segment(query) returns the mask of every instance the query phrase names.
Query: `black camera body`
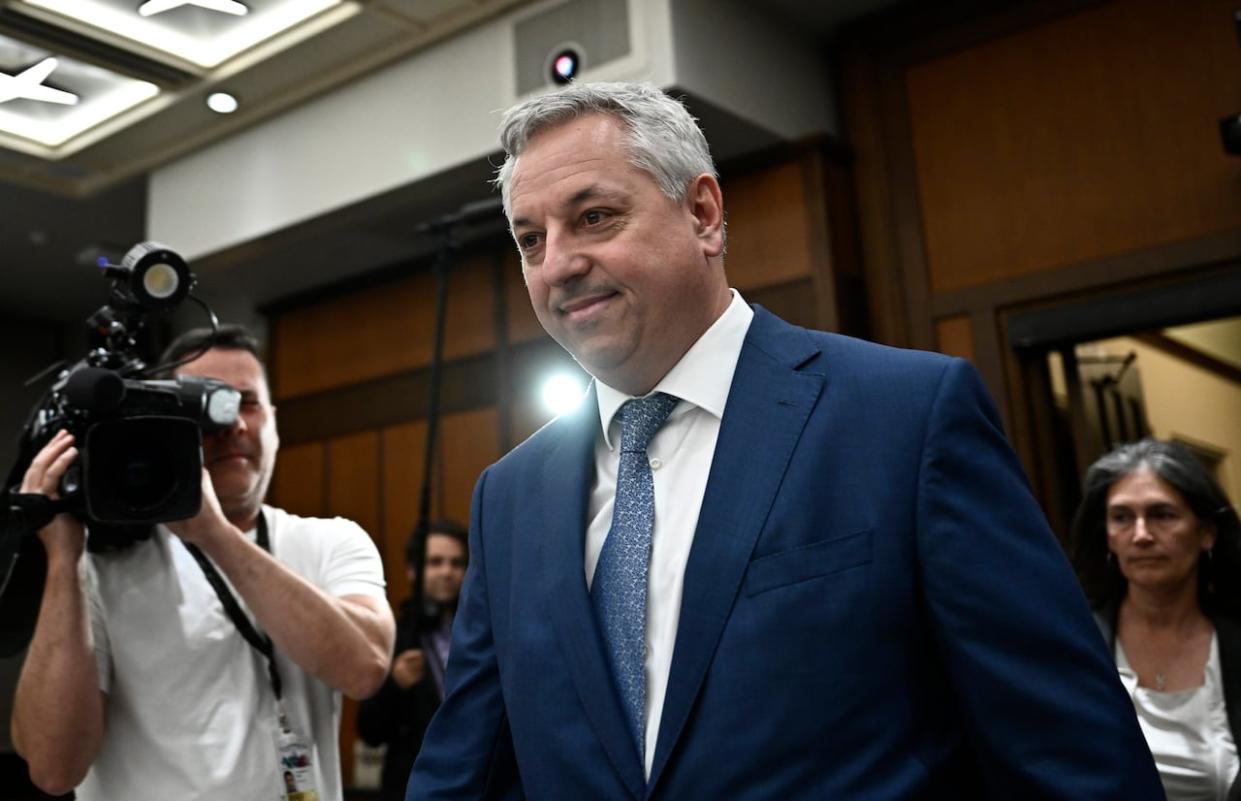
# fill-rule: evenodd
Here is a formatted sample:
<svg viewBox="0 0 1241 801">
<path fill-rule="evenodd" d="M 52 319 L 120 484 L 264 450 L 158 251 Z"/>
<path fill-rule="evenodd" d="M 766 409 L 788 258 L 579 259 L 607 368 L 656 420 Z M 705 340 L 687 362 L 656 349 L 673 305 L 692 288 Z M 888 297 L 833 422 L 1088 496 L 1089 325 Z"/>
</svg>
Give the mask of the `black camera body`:
<svg viewBox="0 0 1241 801">
<path fill-rule="evenodd" d="M 175 309 L 189 294 L 195 278 L 180 255 L 156 243 L 145 242 L 133 247 L 119 265 L 103 265 L 104 275 L 113 281 L 109 301 L 86 319 L 91 341 L 86 357 L 59 372 L 51 388 L 36 407 L 22 433 L 19 458 L 8 478 L 8 491 L 14 494 L 33 456 L 61 429 L 74 435 L 79 458 L 61 480 L 59 509 L 70 511 L 89 526 L 88 547 L 94 551 L 115 549 L 149 537 L 154 524 L 193 517 L 201 507 L 202 433 L 230 427 L 237 419 L 241 394 L 223 382 L 190 376 L 165 378 L 178 364 L 149 367 L 139 358 L 136 338 L 151 312 Z M 12 519 L 5 525 L 10 534 L 19 526 Z"/>
<path fill-rule="evenodd" d="M 163 380 L 126 379 L 117 371 L 81 363 L 62 374 L 32 420 L 31 439 L 36 451 L 62 429 L 74 435 L 80 456 L 61 481 L 60 492 L 64 507 L 92 526 L 92 541 L 99 526 L 141 527 L 195 516 L 201 504 L 201 434 L 232 426 L 239 411 L 240 395 L 235 389 L 217 380 L 186 376 Z"/>
<path fill-rule="evenodd" d="M 204 307 L 214 329 L 219 325 L 207 305 L 189 294 L 195 279 L 182 257 L 155 242 L 134 245 L 119 265 L 99 265 L 112 284 L 109 300 L 86 320 L 91 342 L 86 357 L 67 367 L 57 364 L 40 374 L 39 379 L 57 370 L 55 381 L 31 414 L 20 436 L 18 457 L 0 491 L 0 621 L 0 657 L 19 653 L 30 640 L 42 597 L 47 558 L 36 534 L 57 512 L 71 512 L 88 526 L 87 549 L 96 553 L 124 549 L 150 537 L 156 524 L 195 516 L 202 505 L 202 433 L 233 426 L 239 413 L 240 392 L 220 381 L 188 376 L 164 378 L 202 353 L 194 353 L 179 362 L 148 367 L 139 357 L 136 339 L 151 312 L 173 310 L 188 296 Z M 79 457 L 60 482 L 58 500 L 19 491 L 32 458 L 62 429 L 74 435 Z"/>
</svg>

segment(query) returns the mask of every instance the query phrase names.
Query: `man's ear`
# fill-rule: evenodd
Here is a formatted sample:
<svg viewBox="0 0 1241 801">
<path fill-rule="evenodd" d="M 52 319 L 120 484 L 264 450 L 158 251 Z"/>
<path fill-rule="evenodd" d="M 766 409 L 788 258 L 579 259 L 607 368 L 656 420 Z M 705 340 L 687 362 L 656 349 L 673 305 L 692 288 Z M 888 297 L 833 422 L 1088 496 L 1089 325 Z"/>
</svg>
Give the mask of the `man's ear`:
<svg viewBox="0 0 1241 801">
<path fill-rule="evenodd" d="M 689 184 L 686 202 L 690 213 L 694 221 L 696 235 L 703 244 L 705 255 L 709 258 L 718 257 L 724 250 L 724 216 L 721 187 L 714 176 L 705 173 L 698 176 Z"/>
</svg>

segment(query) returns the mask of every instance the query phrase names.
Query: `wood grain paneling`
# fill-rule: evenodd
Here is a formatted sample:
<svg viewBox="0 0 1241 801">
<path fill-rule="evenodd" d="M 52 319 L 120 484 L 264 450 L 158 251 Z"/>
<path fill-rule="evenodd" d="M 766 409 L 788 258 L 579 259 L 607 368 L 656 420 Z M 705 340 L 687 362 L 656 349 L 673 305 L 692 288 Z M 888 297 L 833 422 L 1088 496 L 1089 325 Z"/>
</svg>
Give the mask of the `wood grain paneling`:
<svg viewBox="0 0 1241 801">
<path fill-rule="evenodd" d="M 468 524 L 472 493 L 480 473 L 499 458 L 497 430 L 498 422 L 496 410 L 490 407 L 443 417 L 439 450 L 442 461 L 442 472 L 439 483 L 438 514 Z"/>
<path fill-rule="evenodd" d="M 405 545 L 418 520 L 427 425 L 423 419 L 383 429 L 381 434 L 383 458 L 383 528 L 385 535 L 384 559 L 389 599 L 395 608 L 409 596 L 410 591 L 405 572 Z"/>
<path fill-rule="evenodd" d="M 1216 120 L 1241 108 L 1241 52 L 1232 20 L 1233 0 L 1130 0 L 1106 3 L 911 66 L 906 81 L 926 253 L 932 291 L 951 290 L 1218 233 L 1241 225 L 1241 161 L 1222 152 Z"/>
<path fill-rule="evenodd" d="M 971 324 L 971 319 L 969 315 L 958 315 L 937 320 L 935 324 L 937 350 L 948 355 L 960 357 L 970 361 L 975 361 L 975 346 Z"/>
<path fill-rule="evenodd" d="M 321 442 L 309 442 L 299 445 L 282 447 L 277 456 L 276 467 L 269 492 L 269 500 L 292 513 L 304 516 L 323 516 L 327 509 L 324 478 L 325 474 L 325 448 Z"/>
<path fill-rule="evenodd" d="M 274 373 L 277 377 L 276 397 L 285 399 L 392 374 L 429 364 L 431 358 L 435 317 L 435 278 L 429 271 L 414 276 L 283 313 L 275 321 Z M 487 352 L 495 346 L 494 273 L 492 258 L 484 253 L 454 267 L 449 283 L 444 357 L 450 359 Z"/>
<path fill-rule="evenodd" d="M 384 561 L 389 588 L 388 597 L 395 607 L 410 594 L 404 571 L 405 546 L 418 521 L 427 428 L 425 421 L 419 420 L 387 428 L 382 431 L 384 497 L 382 513 L 385 536 Z M 431 498 L 431 518 L 446 517 L 468 526 L 472 490 L 482 470 L 499 458 L 496 409 L 490 408 L 446 415 L 441 419 Z"/>
<path fill-rule="evenodd" d="M 742 291 L 785 283 L 797 278 L 809 277 L 812 269 L 812 226 L 824 226 L 825 220 L 809 220 L 806 202 L 803 167 L 799 161 L 789 162 L 729 179 L 723 188 L 728 227 L 728 250 L 726 265 L 730 284 Z"/>
<path fill-rule="evenodd" d="M 379 436 L 374 432 L 363 432 L 328 440 L 327 447 L 328 472 L 327 476 L 328 512 L 354 521 L 367 531 L 380 547 L 382 553 L 382 542 L 379 513 L 381 493 L 379 463 Z"/>
<path fill-rule="evenodd" d="M 519 257 L 514 248 L 510 246 L 504 256 L 504 287 L 506 302 L 506 313 L 508 324 L 508 340 L 512 345 L 548 337 L 532 309 L 530 299 L 525 286 Z"/>
<path fill-rule="evenodd" d="M 790 323 L 814 329 L 820 328 L 821 321 L 819 317 L 820 304 L 816 303 L 816 291 L 813 280 L 801 277 L 786 284 L 756 289 L 746 292 L 744 297 L 747 302 L 758 304 Z"/>
</svg>

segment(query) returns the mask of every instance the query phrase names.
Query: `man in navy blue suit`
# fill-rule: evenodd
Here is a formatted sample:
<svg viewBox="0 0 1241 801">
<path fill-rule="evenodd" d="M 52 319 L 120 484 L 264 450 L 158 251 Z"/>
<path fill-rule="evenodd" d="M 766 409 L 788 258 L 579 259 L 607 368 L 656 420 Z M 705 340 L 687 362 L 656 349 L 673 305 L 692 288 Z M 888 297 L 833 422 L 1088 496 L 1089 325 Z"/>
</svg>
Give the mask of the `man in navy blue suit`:
<svg viewBox="0 0 1241 801">
<path fill-rule="evenodd" d="M 454 632 L 446 695 L 411 775 L 406 801 L 525 797 L 536 801 L 918 799 L 1163 799 L 1146 745 L 1075 579 L 1028 488 L 975 372 L 962 360 L 884 347 L 792 326 L 741 299 L 725 280 L 723 199 L 705 139 L 685 107 L 648 85 L 584 84 L 527 101 L 508 111 L 501 128 L 506 159 L 498 178 L 533 307 L 544 328 L 596 378 L 580 409 L 555 420 L 482 474 L 474 492 L 469 569 Z"/>
</svg>

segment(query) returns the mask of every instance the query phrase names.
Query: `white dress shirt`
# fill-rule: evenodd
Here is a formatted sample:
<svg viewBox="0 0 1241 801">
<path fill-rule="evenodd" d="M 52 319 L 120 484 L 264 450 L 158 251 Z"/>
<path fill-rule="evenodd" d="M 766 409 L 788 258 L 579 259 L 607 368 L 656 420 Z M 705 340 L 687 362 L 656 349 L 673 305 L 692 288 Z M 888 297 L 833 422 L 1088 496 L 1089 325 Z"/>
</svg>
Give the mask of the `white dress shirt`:
<svg viewBox="0 0 1241 801">
<path fill-rule="evenodd" d="M 742 345 L 754 312 L 733 289 L 731 302 L 725 311 L 653 389 L 681 399 L 648 446 L 654 489 L 655 510 L 647 593 L 646 650 L 645 773 L 650 776 L 677 631 L 685 571 L 703 499 L 722 418 Z M 598 381 L 597 392 L 601 429 L 595 448 L 596 477 L 589 503 L 589 522 L 585 544 L 585 571 L 588 588 L 612 521 L 619 456 L 620 422 L 614 419 L 617 412 L 631 397 Z"/>
</svg>

